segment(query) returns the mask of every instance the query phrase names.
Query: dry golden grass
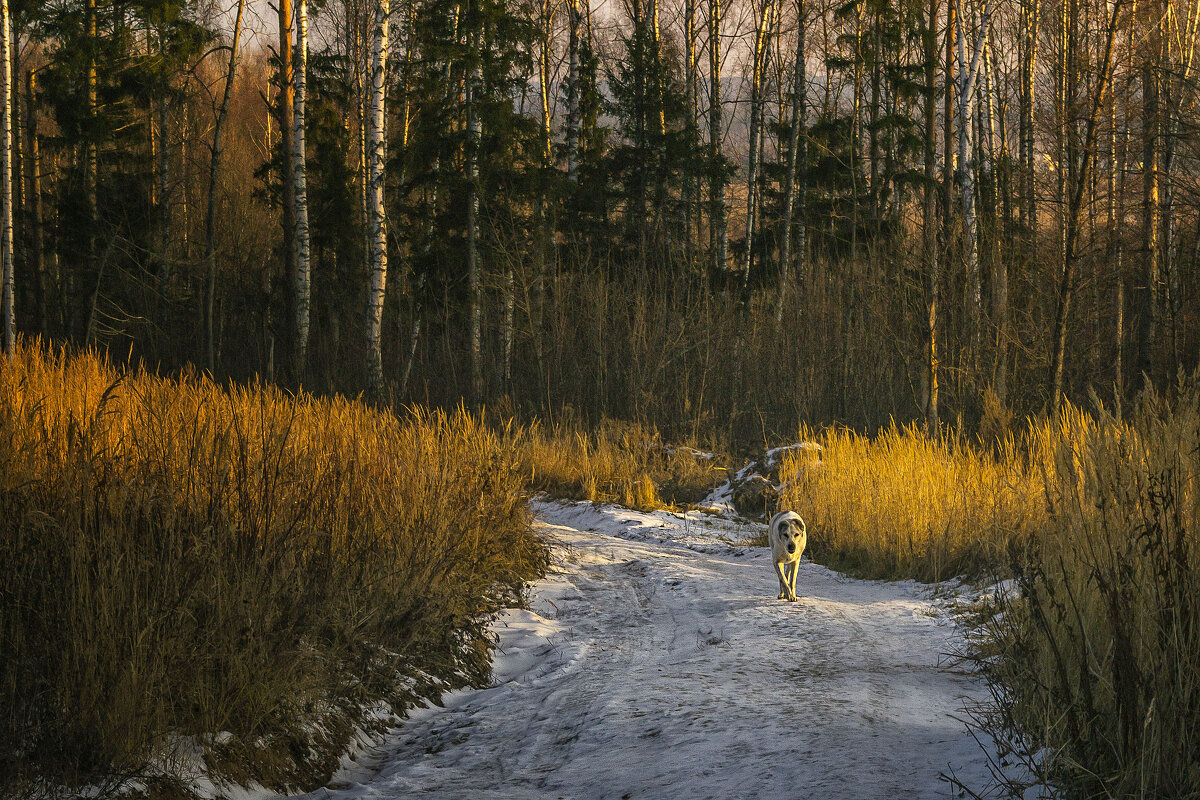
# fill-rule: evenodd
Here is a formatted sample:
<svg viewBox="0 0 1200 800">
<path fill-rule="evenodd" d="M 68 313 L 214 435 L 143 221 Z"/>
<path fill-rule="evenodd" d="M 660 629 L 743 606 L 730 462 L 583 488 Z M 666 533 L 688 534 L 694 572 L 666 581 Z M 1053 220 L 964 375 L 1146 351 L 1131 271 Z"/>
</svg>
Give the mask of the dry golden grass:
<svg viewBox="0 0 1200 800">
<path fill-rule="evenodd" d="M 531 488 L 551 496 L 599 502 L 614 502 L 633 508 L 646 510 L 697 502 L 725 478 L 725 471 L 715 458 L 707 458 L 693 447 L 664 445 L 656 430 L 647 426 L 607 421 L 591 432 L 575 424 L 542 425 L 536 423 L 515 433 L 514 440 Z"/>
<path fill-rule="evenodd" d="M 1105 413 L 1065 419 L 1051 445 L 1045 479 L 1051 512 L 1049 521 L 1012 559 L 1017 591 L 1003 602 L 988 628 L 995 648 L 983 654 L 996 700 L 986 726 L 1018 756 L 1025 754 L 1030 770 L 1084 798 L 1200 797 L 1200 589 L 1200 397 L 1193 386 L 1172 406 L 1152 394 L 1143 398 L 1132 418 L 1122 422 Z"/>
<path fill-rule="evenodd" d="M 294 397 L 266 386 L 222 388 L 197 375 L 170 380 L 139 373 L 120 375 L 101 358 L 22 347 L 0 366 L 0 751 L 0 792 L 25 790 L 38 780 L 67 785 L 137 774 L 187 738 L 205 744 L 216 773 L 284 788 L 309 788 L 327 775 L 366 705 L 382 701 L 400 707 L 420 694 L 481 678 L 489 668 L 485 616 L 546 566 L 546 549 L 528 530 L 527 491 L 650 508 L 697 501 L 726 477 L 722 466 L 686 447 L 668 448 L 650 427 L 606 422 L 593 431 L 574 424 L 488 427 L 473 415 L 417 412 L 402 420 L 351 401 Z M 871 438 L 843 429 L 800 432 L 823 450 L 792 449 L 783 456 L 781 505 L 805 515 L 814 557 L 867 577 L 934 580 L 1007 568 L 1019 589 L 987 623 L 991 642 L 980 652 L 997 700 L 984 724 L 1016 751 L 1053 755 L 1032 765 L 1084 796 L 1200 796 L 1200 617 L 1200 396 L 1191 389 L 1173 407 L 1149 395 L 1128 423 L 1070 408 L 1057 420 L 1031 423 L 1017 440 L 1004 420 L 981 435 L 984 446 L 896 425 Z"/>
<path fill-rule="evenodd" d="M 791 451 L 784 461 L 782 507 L 797 509 L 809 520 L 810 546 L 816 559 L 870 577 L 912 577 L 925 580 L 998 570 L 1013 577 L 1015 590 L 1002 596 L 979 624 L 988 635 L 977 639 L 974 656 L 992 688 L 993 703 L 979 710 L 976 722 L 999 741 L 1001 752 L 1024 763 L 1024 775 L 1035 775 L 1068 796 L 1120 798 L 1200 797 L 1200 513 L 1200 391 L 1193 385 L 1171 403 L 1146 394 L 1132 417 L 1122 422 L 1100 408 L 1093 414 L 1069 407 L 1056 419 L 1031 422 L 1017 441 L 1000 425 L 981 434 L 986 446 L 928 437 L 918 429 L 893 427 L 870 439 L 845 430 L 802 431 L 802 436 L 823 446 L 819 465 L 807 451 Z"/>
<path fill-rule="evenodd" d="M 1045 521 L 1045 501 L 1040 476 L 1029 468 L 1029 458 L 1021 455 L 1010 437 L 993 454 L 959 440 L 930 437 L 917 428 L 893 426 L 871 438 L 846 429 L 801 430 L 801 438 L 823 446 L 817 463 L 812 450 L 793 450 L 785 454 L 780 474 L 784 484 L 779 508 L 796 510 L 808 521 L 811 551 L 818 560 L 851 573 L 879 578 L 916 578 L 927 582 L 984 570 L 1003 562 L 1009 541 L 1028 535 Z"/>
<path fill-rule="evenodd" d="M 336 755 L 345 741 L 314 741 L 320 730 L 347 733 L 363 707 L 382 700 L 400 707 L 417 691 L 407 676 L 434 674 L 453 684 L 479 679 L 489 670 L 484 616 L 546 565 L 545 547 L 530 532 L 523 474 L 510 443 L 468 414 L 415 413 L 404 421 L 350 401 L 295 397 L 265 386 L 223 388 L 197 375 L 170 381 L 143 373 L 119 374 L 100 357 L 49 352 L 23 345 L 0 366 L 0 636 L 0 793 L 43 779 L 67 785 L 138 773 L 185 738 L 232 733 L 233 751 L 260 754 L 259 780 L 283 788 L 310 788 L 325 767 L 287 756 L 319 745 Z M 227 773 L 255 769 L 225 758 Z"/>
</svg>

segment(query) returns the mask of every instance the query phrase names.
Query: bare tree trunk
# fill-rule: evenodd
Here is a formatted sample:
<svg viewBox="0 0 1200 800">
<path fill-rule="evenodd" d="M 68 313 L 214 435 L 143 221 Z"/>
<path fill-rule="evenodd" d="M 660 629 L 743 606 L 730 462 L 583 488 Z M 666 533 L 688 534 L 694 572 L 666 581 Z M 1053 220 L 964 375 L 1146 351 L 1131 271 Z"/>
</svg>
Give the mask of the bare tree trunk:
<svg viewBox="0 0 1200 800">
<path fill-rule="evenodd" d="M 158 259 L 158 292 L 157 301 L 158 309 L 157 320 L 159 325 L 165 329 L 169 307 L 169 284 L 171 276 L 171 198 L 169 138 L 167 132 L 168 119 L 166 98 L 161 98 L 158 103 L 155 131 L 157 142 L 156 175 L 159 246 Z"/>
<path fill-rule="evenodd" d="M 540 19 L 541 27 L 539 39 L 540 50 L 539 61 L 539 93 L 541 116 L 542 154 L 543 166 L 547 168 L 553 164 L 552 141 L 552 126 L 550 100 L 552 63 L 552 45 L 554 17 L 557 10 L 557 4 L 551 0 L 542 0 L 541 4 Z"/>
<path fill-rule="evenodd" d="M 937 249 L 935 167 L 936 113 L 937 100 L 935 87 L 937 60 L 937 48 L 936 33 L 938 17 L 938 0 L 929 0 L 928 12 L 924 34 L 925 76 L 924 143 L 925 148 L 924 157 L 923 240 L 926 269 L 925 289 L 927 306 L 925 348 L 924 408 L 926 429 L 932 434 L 939 430 L 938 398 L 939 393 L 938 354 L 938 312 L 940 285 L 940 257 Z"/>
<path fill-rule="evenodd" d="M 296 42 L 294 68 L 294 89 L 293 174 L 288 178 L 292 181 L 295 206 L 295 322 L 294 375 L 297 384 L 301 384 L 307 372 L 311 293 L 310 246 L 307 195 L 306 122 L 307 68 L 308 54 L 307 33 L 308 29 L 307 0 L 296 0 Z"/>
<path fill-rule="evenodd" d="M 943 242 L 941 257 L 948 259 L 949 247 L 953 237 L 953 196 L 955 176 L 954 121 L 955 116 L 954 103 L 955 92 L 951 88 L 956 84 L 954 46 L 956 42 L 956 32 L 959 0 L 948 0 L 945 36 L 944 82 L 943 139 L 943 185 L 942 212 L 943 216 L 941 230 Z"/>
<path fill-rule="evenodd" d="M 386 290 L 387 268 L 387 236 L 384 191 L 386 152 L 385 125 L 386 77 L 390 7 L 389 0 L 378 0 L 370 62 L 371 82 L 366 134 L 368 182 L 368 225 L 371 247 L 369 252 L 371 279 L 368 307 L 367 335 L 368 353 L 368 388 L 372 397 L 378 401 L 383 399 L 384 390 L 381 343 L 383 310 Z"/>
<path fill-rule="evenodd" d="M 87 228 L 85 235 L 85 272 L 88 280 L 95 280 L 95 292 L 99 292 L 99 272 L 96 249 L 96 231 L 98 223 L 97 193 L 98 171 L 98 151 L 94 135 L 90 130 L 85 141 L 84 174 L 85 224 Z M 86 81 L 86 117 L 89 127 L 93 127 L 98 105 L 97 76 L 94 49 L 98 40 L 98 32 L 96 0 L 87 0 L 85 7 L 85 21 L 89 51 Z M 85 344 L 91 339 L 91 316 L 87 315 L 88 322 L 83 333 Z M 72 302 L 76 302 L 78 298 L 72 297 Z M 77 286 L 79 292 L 84 291 Z"/>
<path fill-rule="evenodd" d="M 205 259 L 207 270 L 205 300 L 205 324 L 206 366 L 210 373 L 215 372 L 216 348 L 215 344 L 214 313 L 216 286 L 216 209 L 218 197 L 218 186 L 222 155 L 224 130 L 231 96 L 236 78 L 243 18 L 246 0 L 238 0 L 225 84 L 222 100 L 215 119 L 210 159 L 205 232 Z"/>
<path fill-rule="evenodd" d="M 35 105 L 36 75 L 34 69 L 26 72 L 27 113 L 25 118 L 28 156 L 25 163 L 28 188 L 30 230 L 29 235 L 32 273 L 35 278 L 39 330 L 44 337 L 50 334 L 47 297 L 49 290 L 46 271 L 43 219 L 40 146 Z"/>
<path fill-rule="evenodd" d="M 1063 397 L 1063 375 L 1066 345 L 1066 326 L 1075 287 L 1074 268 L 1077 255 L 1081 211 L 1086 191 L 1089 185 L 1089 175 L 1095 160 L 1098 141 L 1100 116 L 1112 75 L 1114 42 L 1124 0 L 1117 0 L 1113 3 L 1107 29 L 1107 37 L 1091 111 L 1087 120 L 1083 152 L 1065 213 L 1064 259 L 1059 289 L 1054 331 L 1052 338 L 1053 346 L 1051 386 L 1051 412 L 1057 416 Z"/>
<path fill-rule="evenodd" d="M 769 39 L 774 20 L 775 0 L 764 0 L 756 20 L 754 47 L 752 54 L 752 72 L 747 185 L 746 245 L 741 280 L 740 308 L 743 317 L 748 316 L 750 303 L 750 275 L 753 267 L 754 243 L 758 197 L 758 181 L 759 157 L 762 135 L 763 99 L 763 76 L 769 43 Z"/>
<path fill-rule="evenodd" d="M 482 356 L 482 295 L 478 236 L 479 180 L 478 156 L 481 139 L 481 123 L 478 105 L 481 86 L 481 41 L 477 21 L 473 20 L 470 35 L 472 60 L 466 90 L 467 136 L 467 179 L 468 184 L 467 217 L 468 277 L 470 299 L 470 350 L 473 399 L 477 405 L 482 404 L 484 388 Z M 542 157 L 548 158 L 549 150 Z M 548 138 L 545 143 L 548 149 L 549 142 Z"/>
<path fill-rule="evenodd" d="M 1138 324 L 1137 355 L 1134 367 L 1135 375 L 1153 378 L 1152 356 L 1157 334 L 1158 312 L 1158 286 L 1160 279 L 1160 226 L 1158 106 L 1159 71 L 1148 58 L 1142 72 L 1143 120 L 1143 266 L 1138 295 Z"/>
<path fill-rule="evenodd" d="M 568 104 L 566 127 L 566 161 L 568 181 L 573 185 L 578 182 L 579 139 L 581 120 L 581 108 L 579 62 L 579 30 L 581 19 L 579 0 L 569 0 L 567 7 L 569 25 L 567 98 Z"/>
<path fill-rule="evenodd" d="M 544 358 L 541 333 L 544 316 L 544 286 L 553 234 L 551 216 L 547 211 L 546 182 L 553 169 L 552 128 L 550 93 L 553 21 L 558 6 L 550 0 L 542 0 L 540 18 L 542 24 L 539 61 L 542 135 L 542 148 L 539 178 L 542 188 L 535 196 L 534 269 L 530 307 L 530 324 L 534 334 L 534 346 L 540 375 L 544 374 Z M 473 22 L 470 36 L 476 61 L 468 79 L 471 84 L 468 88 L 468 167 L 475 170 L 473 177 L 469 175 L 468 243 L 470 254 L 469 274 L 475 276 L 472 292 L 472 308 L 471 325 L 473 391 L 477 402 L 482 403 L 483 379 L 481 344 L 482 332 L 482 295 L 479 272 L 478 221 L 478 156 L 481 131 L 476 129 L 473 140 L 470 128 L 472 117 L 479 126 L 479 92 L 483 89 L 479 62 L 482 57 L 482 23 Z"/>
<path fill-rule="evenodd" d="M 1011 219 L 1010 193 L 1011 189 L 1011 174 L 1007 135 L 1006 103 L 1002 96 L 994 49 L 989 45 L 985 55 L 989 57 L 988 103 L 989 119 L 992 115 L 993 94 L 998 106 L 999 160 L 1002 168 L 993 174 L 993 225 L 991 251 L 993 275 L 992 296 L 992 321 L 995 331 L 994 351 L 993 390 L 1001 402 L 1007 401 L 1008 366 L 1008 273 L 1005 249 L 1002 245 Z M 996 125 L 989 121 L 989 131 Z"/>
<path fill-rule="evenodd" d="M 0 146 L 0 237 L 0 263 L 3 279 L 2 294 L 0 298 L 0 315 L 2 319 L 3 349 L 11 357 L 15 357 L 15 315 L 13 217 L 13 122 L 12 89 L 13 85 L 11 35 L 11 21 L 8 0 L 0 0 L 0 35 L 3 39 L 3 65 L 0 69 L 0 73 L 3 77 L 3 119 L 0 128 L 3 133 L 3 142 Z"/>
<path fill-rule="evenodd" d="M 371 234 L 369 200 L 370 188 L 367 141 L 370 111 L 370 93 L 369 89 L 371 52 L 364 42 L 363 28 L 366 23 L 361 18 L 355 21 L 354 38 L 356 55 L 353 66 L 356 95 L 356 111 L 358 115 L 357 158 L 357 173 L 359 181 L 359 200 L 362 224 L 362 238 L 363 254 L 371 253 Z"/>
<path fill-rule="evenodd" d="M 710 187 L 710 247 L 712 276 L 715 280 L 727 267 L 728 238 L 725 195 L 727 178 L 725 173 L 722 140 L 721 34 L 720 30 L 722 16 L 720 0 L 709 0 L 709 52 L 710 86 L 709 109 Z"/>
<path fill-rule="evenodd" d="M 1125 283 L 1123 258 L 1124 254 L 1123 230 L 1125 218 L 1124 194 L 1125 190 L 1125 163 L 1127 159 L 1129 136 L 1128 125 L 1124 130 L 1122 146 L 1118 146 L 1117 103 L 1114 91 L 1110 109 L 1110 131 L 1111 169 L 1108 178 L 1108 260 L 1112 266 L 1114 282 L 1114 303 L 1116 307 L 1115 344 L 1113 379 L 1114 405 L 1118 418 L 1121 417 L 1124 389 L 1123 360 L 1124 339 Z"/>
<path fill-rule="evenodd" d="M 697 57 L 697 0 L 685 0 L 684 54 L 685 58 L 685 88 L 687 107 L 687 129 L 690 145 L 699 145 L 699 81 Z M 685 259 L 690 269 L 696 262 L 695 246 L 700 230 L 698 213 L 699 195 L 695 170 L 688 165 L 684 170 L 683 224 Z"/>
<path fill-rule="evenodd" d="M 973 142 L 975 85 L 978 74 L 990 19 L 996 3 L 989 2 L 979 22 L 979 27 L 968 64 L 966 50 L 966 19 L 960 19 L 957 31 L 958 101 L 959 138 L 958 142 L 959 164 L 962 175 L 963 254 L 967 278 L 967 309 L 970 361 L 973 366 L 979 357 L 982 299 L 982 281 L 978 249 L 977 222 L 975 212 L 975 176 L 976 168 Z"/>
<path fill-rule="evenodd" d="M 294 281 L 296 270 L 295 169 L 294 73 L 292 32 L 294 23 L 293 0 L 278 0 L 277 7 L 278 13 L 279 107 L 280 145 L 283 165 L 281 178 L 282 196 L 281 226 L 283 237 L 283 247 L 282 252 L 284 285 L 288 286 L 289 278 Z M 291 341 L 291 358 L 283 360 L 285 365 L 294 368 L 297 342 Z M 297 303 L 293 282 L 290 303 L 294 315 Z M 285 337 L 289 332 L 294 333 L 289 326 L 284 326 Z"/>
<path fill-rule="evenodd" d="M 1032 258 L 1036 248 L 1037 223 L 1033 113 L 1035 103 L 1037 34 L 1040 12 L 1040 0 L 1022 0 L 1021 9 L 1022 24 L 1019 114 L 1019 152 L 1021 179 L 1021 201 L 1019 214 L 1022 227 L 1027 231 L 1027 258 Z"/>
<path fill-rule="evenodd" d="M 188 104 L 184 104 L 182 110 L 182 120 L 181 127 L 182 133 L 180 147 L 180 212 L 181 222 L 179 231 L 180 239 L 180 257 L 184 263 L 190 262 L 192 253 L 191 249 L 193 239 L 191 230 L 193 205 L 190 201 L 191 186 L 189 166 L 190 162 L 190 149 L 189 145 L 190 133 L 189 121 L 191 117 Z M 267 117 L 268 129 L 270 125 L 270 114 Z"/>
<path fill-rule="evenodd" d="M 784 193 L 784 211 L 780 234 L 779 283 L 776 300 L 775 323 L 777 331 L 782 324 L 787 286 L 791 271 L 792 249 L 792 228 L 799 200 L 799 229 L 797 233 L 796 254 L 802 265 L 805 257 L 806 239 L 805 205 L 807 158 L 807 134 L 804 130 L 805 122 L 805 94 L 807 83 L 805 33 L 805 0 L 797 0 L 797 38 L 793 66 L 793 95 L 791 104 L 787 168 Z M 797 273 L 797 286 L 803 281 L 803 268 Z"/>
<path fill-rule="evenodd" d="M 1161 142 L 1160 149 L 1161 243 L 1159 248 L 1161 264 L 1161 272 L 1165 277 L 1166 303 L 1170 336 L 1171 359 L 1173 368 L 1168 376 L 1168 380 L 1176 378 L 1182 369 L 1180 357 L 1180 322 L 1179 318 L 1180 284 L 1178 280 L 1175 233 L 1174 182 L 1173 172 L 1177 134 L 1177 116 L 1174 112 L 1174 104 L 1178 99 L 1174 94 L 1172 73 L 1175 69 L 1172 64 L 1161 78 L 1161 96 L 1159 104 L 1160 117 L 1158 123 Z"/>
</svg>

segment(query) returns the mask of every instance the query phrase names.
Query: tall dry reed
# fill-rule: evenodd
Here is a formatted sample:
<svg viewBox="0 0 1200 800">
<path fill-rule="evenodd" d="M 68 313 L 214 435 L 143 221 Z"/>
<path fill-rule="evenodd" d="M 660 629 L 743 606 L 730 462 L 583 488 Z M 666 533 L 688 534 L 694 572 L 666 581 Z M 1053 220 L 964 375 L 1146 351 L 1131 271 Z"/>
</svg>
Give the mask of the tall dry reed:
<svg viewBox="0 0 1200 800">
<path fill-rule="evenodd" d="M 591 430 L 573 422 L 546 424 L 534 423 L 513 433 L 515 445 L 532 489 L 552 496 L 599 502 L 612 502 L 643 510 L 698 502 L 727 477 L 720 458 L 692 447 L 666 445 L 654 427 L 606 420 Z"/>
<path fill-rule="evenodd" d="M 530 532 L 522 474 L 510 445 L 469 414 L 417 413 L 403 420 L 347 400 L 294 397 L 267 386 L 221 387 L 198 375 L 165 380 L 142 372 L 118 374 L 101 358 L 22 346 L 0 371 L 0 793 L 51 784 L 70 786 L 148 773 L 196 743 L 208 747 L 211 767 L 280 788 L 310 788 L 329 772 L 363 709 L 384 702 L 398 709 L 424 691 L 481 679 L 489 670 L 484 615 L 546 565 L 545 547 Z"/>
<path fill-rule="evenodd" d="M 980 718 L 986 728 L 1023 760 L 1028 771 L 1068 796 L 1118 798 L 1200 798 L 1200 540 L 1200 396 L 1193 385 L 1173 405 L 1150 393 L 1143 398 L 1132 417 L 1123 422 L 1100 410 L 1092 419 L 1065 420 L 1052 452 L 1052 468 L 1044 473 L 1051 518 L 1024 547 L 1014 553 L 1015 590 L 1003 597 L 987 628 L 992 646 L 977 654 L 991 681 L 994 701 Z"/>
<path fill-rule="evenodd" d="M 1030 458 L 1008 437 L 993 453 L 960 439 L 929 436 L 916 427 L 893 425 L 871 438 L 843 428 L 801 431 L 801 439 L 821 444 L 821 451 L 794 449 L 784 454 L 780 508 L 797 510 L 808 521 L 811 553 L 824 563 L 856 574 L 879 578 L 913 578 L 931 582 L 966 573 L 978 573 L 1006 561 L 1006 547 L 1016 538 L 1027 536 L 1045 520 L 1045 503 L 1040 478 L 1030 467 Z"/>
</svg>

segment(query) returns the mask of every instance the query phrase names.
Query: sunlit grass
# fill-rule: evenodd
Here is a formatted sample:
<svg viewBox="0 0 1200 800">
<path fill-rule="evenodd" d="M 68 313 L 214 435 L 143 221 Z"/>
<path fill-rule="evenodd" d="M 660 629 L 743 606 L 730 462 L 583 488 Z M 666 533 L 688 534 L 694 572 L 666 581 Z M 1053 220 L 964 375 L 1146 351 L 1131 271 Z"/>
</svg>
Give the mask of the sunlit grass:
<svg viewBox="0 0 1200 800">
<path fill-rule="evenodd" d="M 633 508 L 646 510 L 698 502 L 716 485 L 724 481 L 726 476 L 718 458 L 690 447 L 665 445 L 653 427 L 607 421 L 592 431 L 575 424 L 533 425 L 516 432 L 517 447 L 532 488 L 554 497 L 617 503 Z"/>
<path fill-rule="evenodd" d="M 809 523 L 811 552 L 820 560 L 855 574 L 886 578 L 909 577 L 930 581 L 985 570 L 1003 562 L 1009 541 L 1026 535 L 1044 523 L 1046 508 L 1041 479 L 1010 437 L 993 453 L 957 439 L 930 437 L 914 426 L 892 426 L 871 438 L 843 428 L 801 431 L 803 439 L 821 444 L 820 461 L 814 461 L 813 451 L 793 450 L 784 455 L 780 507 L 798 511 Z"/>
<path fill-rule="evenodd" d="M 545 548 L 530 531 L 523 473 L 511 443 L 469 414 L 415 413 L 404 420 L 348 400 L 295 397 L 268 386 L 222 387 L 199 375 L 166 380 L 140 371 L 122 375 L 95 354 L 67 356 L 26 344 L 0 367 L 0 704 L 0 786 L 17 789 L 38 777 L 68 784 L 142 772 L 153 759 L 168 759 L 182 738 L 228 732 L 239 750 L 276 765 L 256 779 L 291 789 L 322 779 L 303 762 L 331 730 L 345 737 L 363 709 L 381 700 L 401 708 L 415 691 L 412 676 L 438 675 L 449 685 L 480 679 L 489 670 L 485 615 L 546 565 Z M 345 741 L 323 748 L 337 755 Z"/>
<path fill-rule="evenodd" d="M 979 654 L 991 677 L 996 702 L 986 726 L 1029 767 L 1029 771 L 1070 790 L 1071 796 L 1124 798 L 1200 796 L 1200 579 L 1200 398 L 1193 386 L 1172 404 L 1152 394 L 1143 398 L 1132 417 L 1123 422 L 1102 411 L 1073 420 L 1069 433 L 1047 442 L 1050 468 L 1045 471 L 1050 520 L 1011 558 L 1016 590 L 1004 600 L 988 627 L 994 647 Z"/>
</svg>

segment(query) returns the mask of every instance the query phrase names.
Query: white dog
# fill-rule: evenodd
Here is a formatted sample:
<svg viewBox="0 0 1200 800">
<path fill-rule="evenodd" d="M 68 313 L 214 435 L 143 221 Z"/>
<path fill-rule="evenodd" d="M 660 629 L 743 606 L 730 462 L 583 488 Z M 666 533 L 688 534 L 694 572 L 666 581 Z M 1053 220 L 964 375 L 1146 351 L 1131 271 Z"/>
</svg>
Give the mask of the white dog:
<svg viewBox="0 0 1200 800">
<path fill-rule="evenodd" d="M 807 542 L 806 526 L 802 518 L 793 511 L 775 513 L 768 526 L 768 538 L 771 549 L 774 566 L 779 581 L 780 591 L 778 599 L 786 599 L 790 602 L 797 601 L 795 586 L 800 561 Z"/>
</svg>

